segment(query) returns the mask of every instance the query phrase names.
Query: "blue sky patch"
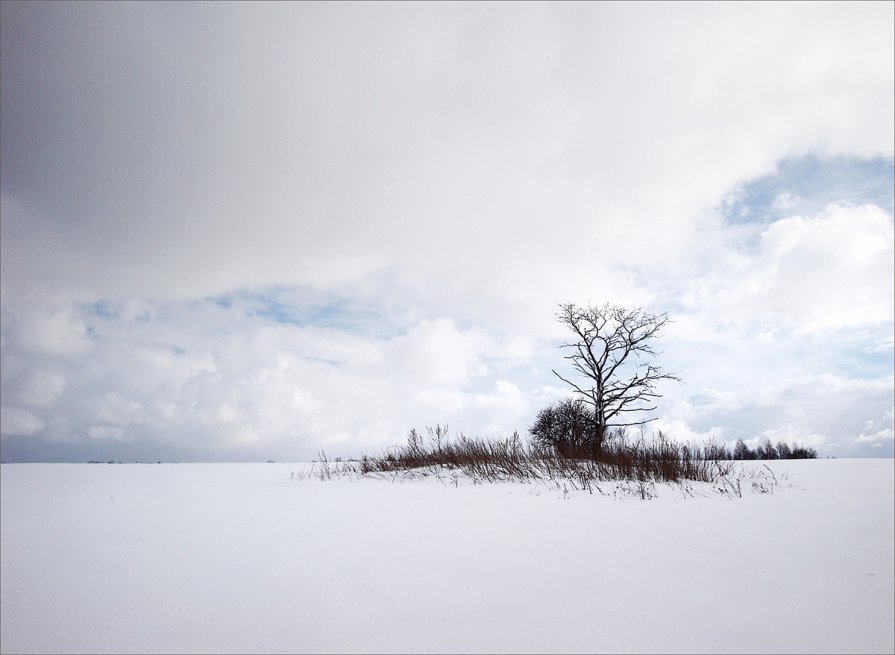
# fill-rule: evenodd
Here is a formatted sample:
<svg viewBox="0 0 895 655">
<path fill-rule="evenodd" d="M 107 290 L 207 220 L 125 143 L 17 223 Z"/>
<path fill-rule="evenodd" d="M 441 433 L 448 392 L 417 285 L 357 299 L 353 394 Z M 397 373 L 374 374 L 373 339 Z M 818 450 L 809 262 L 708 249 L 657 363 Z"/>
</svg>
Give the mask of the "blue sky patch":
<svg viewBox="0 0 895 655">
<path fill-rule="evenodd" d="M 363 335 L 385 337 L 400 333 L 399 326 L 380 308 L 360 302 L 355 299 L 309 289 L 276 287 L 255 292 L 244 291 L 210 299 L 214 303 L 222 307 L 239 311 L 249 316 L 267 319 L 279 323 L 303 327 L 310 326 L 332 328 Z"/>
<path fill-rule="evenodd" d="M 814 156 L 781 160 L 775 173 L 757 178 L 743 184 L 722 201 L 722 210 L 726 218 L 733 223 L 769 223 L 792 215 L 814 215 L 831 203 L 859 205 L 875 204 L 892 214 L 895 194 L 895 160 L 884 158 L 861 159 L 844 157 L 822 158 Z"/>
</svg>

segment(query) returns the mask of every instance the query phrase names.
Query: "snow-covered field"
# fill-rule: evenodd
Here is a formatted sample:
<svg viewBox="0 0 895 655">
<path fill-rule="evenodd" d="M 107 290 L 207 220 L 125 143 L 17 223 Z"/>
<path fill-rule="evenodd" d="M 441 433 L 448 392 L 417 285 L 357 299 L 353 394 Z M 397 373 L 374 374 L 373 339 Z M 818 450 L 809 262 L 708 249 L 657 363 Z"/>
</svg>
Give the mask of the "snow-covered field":
<svg viewBox="0 0 895 655">
<path fill-rule="evenodd" d="M 0 648 L 3 652 L 669 652 L 894 652 L 895 648 L 895 519 L 893 459 L 771 462 L 778 477 L 788 471 L 788 480 L 766 495 L 746 489 L 741 499 L 710 493 L 685 498 L 680 488 L 661 485 L 652 501 L 621 493 L 621 498 L 527 484 L 473 484 L 468 480 L 335 479 L 291 478 L 305 469 L 293 464 L 2 465 Z"/>
</svg>

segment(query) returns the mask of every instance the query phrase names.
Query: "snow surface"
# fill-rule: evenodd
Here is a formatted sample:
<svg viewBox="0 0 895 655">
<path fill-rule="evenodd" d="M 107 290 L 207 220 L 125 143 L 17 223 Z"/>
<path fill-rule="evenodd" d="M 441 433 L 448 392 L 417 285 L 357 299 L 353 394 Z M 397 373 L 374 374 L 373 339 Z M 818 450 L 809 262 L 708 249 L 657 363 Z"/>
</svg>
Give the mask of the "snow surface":
<svg viewBox="0 0 895 655">
<path fill-rule="evenodd" d="M 468 479 L 344 478 L 323 482 L 296 464 L 5 464 L 0 467 L 0 554 L 0 651 L 5 652 L 712 652 L 895 652 L 895 537 L 895 468 L 891 459 L 771 462 L 777 476 L 790 475 L 768 495 L 745 490 L 742 498 L 729 498 L 699 486 L 691 498 L 678 486 L 657 486 L 658 497 L 644 501 L 601 484 L 607 495 L 521 483 L 474 484 Z"/>
</svg>

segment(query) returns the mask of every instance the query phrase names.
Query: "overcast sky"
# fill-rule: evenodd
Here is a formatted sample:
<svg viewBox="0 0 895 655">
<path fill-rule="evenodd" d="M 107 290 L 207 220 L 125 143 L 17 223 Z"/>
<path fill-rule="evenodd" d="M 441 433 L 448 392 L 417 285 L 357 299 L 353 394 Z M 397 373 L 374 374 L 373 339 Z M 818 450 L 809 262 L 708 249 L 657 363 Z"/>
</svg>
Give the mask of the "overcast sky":
<svg viewBox="0 0 895 655">
<path fill-rule="evenodd" d="M 607 303 L 669 313 L 658 362 L 685 382 L 665 387 L 654 425 L 677 439 L 796 441 L 831 456 L 893 456 L 893 142 L 894 3 L 264 3 L 2 2 L 2 260 L 2 460 L 282 460 L 374 454 L 403 441 L 409 428 L 443 423 L 470 436 L 525 434 L 539 409 L 568 393 L 550 369 L 563 366 L 556 303 Z"/>
</svg>

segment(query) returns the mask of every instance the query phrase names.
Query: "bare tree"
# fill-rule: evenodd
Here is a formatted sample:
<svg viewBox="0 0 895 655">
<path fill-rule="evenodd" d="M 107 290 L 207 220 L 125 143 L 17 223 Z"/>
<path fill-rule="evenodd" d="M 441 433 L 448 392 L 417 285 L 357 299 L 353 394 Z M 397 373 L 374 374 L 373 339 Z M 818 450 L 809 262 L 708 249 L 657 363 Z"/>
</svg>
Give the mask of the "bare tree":
<svg viewBox="0 0 895 655">
<path fill-rule="evenodd" d="M 556 316 L 558 321 L 569 327 L 575 335 L 575 339 L 563 343 L 561 347 L 573 351 L 564 358 L 570 361 L 574 369 L 586 379 L 580 385 L 553 371 L 558 378 L 572 387 L 579 398 L 592 407 L 594 439 L 597 448 L 601 448 L 607 428 L 643 425 L 656 418 L 635 420 L 633 414 L 655 410 L 654 401 L 660 397 L 656 387 L 660 380 L 680 380 L 676 375 L 663 372 L 661 368 L 647 361 L 658 354 L 650 345 L 669 320 L 666 314 L 651 314 L 639 308 L 629 309 L 607 305 L 583 308 L 572 304 L 561 304 Z"/>
<path fill-rule="evenodd" d="M 791 448 L 787 443 L 783 441 L 779 441 L 776 447 L 779 459 L 789 459 L 791 456 Z"/>
<path fill-rule="evenodd" d="M 756 459 L 756 453 L 747 446 L 742 439 L 737 439 L 734 448 L 733 459 L 738 460 L 752 460 Z"/>
</svg>

